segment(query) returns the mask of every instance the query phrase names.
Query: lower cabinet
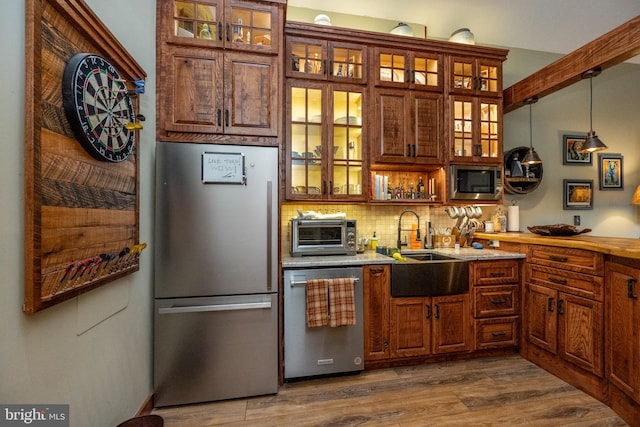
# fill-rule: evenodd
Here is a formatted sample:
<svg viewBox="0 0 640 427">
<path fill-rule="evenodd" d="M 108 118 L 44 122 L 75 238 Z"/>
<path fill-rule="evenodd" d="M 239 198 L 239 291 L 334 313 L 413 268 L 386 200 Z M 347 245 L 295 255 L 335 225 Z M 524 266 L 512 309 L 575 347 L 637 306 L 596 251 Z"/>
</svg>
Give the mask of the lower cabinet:
<svg viewBox="0 0 640 427">
<path fill-rule="evenodd" d="M 468 294 L 446 296 L 401 298 L 391 298 L 391 326 L 390 330 L 391 350 L 391 357 L 409 357 L 468 351 L 472 350 L 473 338 L 469 307 Z"/>
<path fill-rule="evenodd" d="M 475 331 L 475 349 L 479 350 L 514 347 L 519 346 L 520 280 L 520 261 L 516 259 L 511 260 L 489 261 L 477 261 L 472 264 L 472 281 L 473 311 Z"/>
<path fill-rule="evenodd" d="M 603 376 L 603 303 L 562 292 L 542 286 L 529 283 L 527 297 L 527 338 L 529 342 L 599 377 Z"/>
<path fill-rule="evenodd" d="M 606 264 L 607 278 L 607 293 L 606 297 L 607 307 L 606 355 L 607 359 L 607 376 L 609 383 L 640 405 L 640 266 L 625 265 L 617 262 L 610 262 Z M 640 408 L 636 407 L 636 412 L 640 415 Z"/>
<path fill-rule="evenodd" d="M 390 357 L 390 339 L 389 335 L 390 329 L 389 315 L 390 293 L 390 265 L 366 265 L 363 267 L 364 293 L 364 330 L 365 362 L 370 361 L 385 360 Z"/>
</svg>

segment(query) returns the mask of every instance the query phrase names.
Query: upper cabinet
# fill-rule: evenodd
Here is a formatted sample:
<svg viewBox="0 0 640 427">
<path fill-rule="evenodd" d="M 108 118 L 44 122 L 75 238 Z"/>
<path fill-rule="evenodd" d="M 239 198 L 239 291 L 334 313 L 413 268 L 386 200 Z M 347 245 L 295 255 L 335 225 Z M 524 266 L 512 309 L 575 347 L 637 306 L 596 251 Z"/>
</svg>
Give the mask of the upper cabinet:
<svg viewBox="0 0 640 427">
<path fill-rule="evenodd" d="M 280 43 L 283 21 L 283 2 L 267 2 L 207 0 L 193 1 L 159 0 L 158 4 L 158 48 L 159 54 L 157 92 L 157 138 L 166 141 L 240 143 L 256 145 L 276 145 L 280 121 L 279 101 L 281 80 L 279 70 Z"/>
<path fill-rule="evenodd" d="M 421 52 L 397 49 L 373 48 L 375 59 L 375 85 L 391 87 L 442 91 L 443 85 L 443 72 L 442 55 L 437 53 Z"/>
<path fill-rule="evenodd" d="M 357 83 L 362 83 L 366 82 L 367 51 L 362 45 L 298 37 L 289 37 L 286 42 L 285 67 L 287 76 L 302 78 Z"/>
<path fill-rule="evenodd" d="M 280 41 L 281 33 L 280 11 L 277 5 L 261 2 L 230 0 L 160 0 L 158 6 L 163 8 L 162 13 L 166 15 L 165 23 L 159 30 L 167 41 L 175 43 L 209 47 L 213 46 L 260 52 L 277 53 Z"/>
<path fill-rule="evenodd" d="M 451 146 L 450 159 L 456 162 L 478 162 L 501 163 L 503 154 L 502 135 L 502 106 L 501 99 L 489 98 L 483 98 L 471 96 L 451 95 L 449 99 L 449 110 L 450 114 L 449 131 Z"/>
<path fill-rule="evenodd" d="M 449 67 L 450 71 L 449 76 L 449 92 L 454 93 L 487 96 L 493 96 L 502 97 L 502 62 L 483 58 L 469 57 L 453 56 L 449 58 Z"/>
<path fill-rule="evenodd" d="M 362 105 L 365 99 L 364 87 L 354 85 L 326 84 L 314 81 L 291 79 L 287 83 L 287 105 L 291 115 L 287 117 L 286 148 L 286 194 L 288 199 L 309 200 L 364 200 L 366 196 L 363 179 L 364 167 L 363 145 L 365 140 L 364 134 Z"/>
</svg>

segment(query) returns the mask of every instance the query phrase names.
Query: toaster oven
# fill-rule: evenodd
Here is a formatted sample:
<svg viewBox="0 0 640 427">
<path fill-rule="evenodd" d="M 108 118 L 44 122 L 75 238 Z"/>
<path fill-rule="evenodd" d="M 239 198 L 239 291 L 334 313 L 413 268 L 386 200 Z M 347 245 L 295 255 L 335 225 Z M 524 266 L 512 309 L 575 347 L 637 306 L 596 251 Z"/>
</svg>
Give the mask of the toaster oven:
<svg viewBox="0 0 640 427">
<path fill-rule="evenodd" d="M 290 227 L 289 231 L 290 239 L 290 252 L 292 256 L 346 255 L 356 255 L 357 250 L 356 237 L 356 220 L 342 219 L 308 219 L 294 218 L 290 220 Z"/>
</svg>

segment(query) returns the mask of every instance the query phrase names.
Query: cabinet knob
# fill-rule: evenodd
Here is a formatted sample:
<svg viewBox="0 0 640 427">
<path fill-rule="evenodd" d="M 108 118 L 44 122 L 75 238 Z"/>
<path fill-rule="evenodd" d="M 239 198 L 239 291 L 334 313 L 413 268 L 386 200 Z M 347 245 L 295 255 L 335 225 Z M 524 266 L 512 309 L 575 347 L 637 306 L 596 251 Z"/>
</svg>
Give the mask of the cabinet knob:
<svg viewBox="0 0 640 427">
<path fill-rule="evenodd" d="M 549 312 L 553 312 L 554 311 L 553 308 L 554 299 L 553 297 L 549 297 L 548 300 L 548 310 Z"/>
</svg>

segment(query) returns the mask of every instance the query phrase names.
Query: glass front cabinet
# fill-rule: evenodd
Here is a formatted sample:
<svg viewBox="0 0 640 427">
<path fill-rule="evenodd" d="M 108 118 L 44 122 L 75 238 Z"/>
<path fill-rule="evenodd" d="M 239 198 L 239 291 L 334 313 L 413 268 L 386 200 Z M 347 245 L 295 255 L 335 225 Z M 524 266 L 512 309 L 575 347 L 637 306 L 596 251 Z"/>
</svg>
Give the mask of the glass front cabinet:
<svg viewBox="0 0 640 427">
<path fill-rule="evenodd" d="M 291 113 L 287 120 L 287 136 L 286 155 L 287 159 L 286 190 L 288 199 L 305 200 L 309 199 L 328 200 L 365 200 L 366 191 L 363 187 L 363 151 L 364 135 L 362 107 L 364 94 L 364 88 L 347 85 L 328 84 L 310 81 L 288 80 L 287 85 L 287 100 Z"/>
<path fill-rule="evenodd" d="M 502 155 L 502 111 L 500 99 L 468 97 L 453 95 L 450 99 L 452 147 L 451 157 L 458 160 L 486 161 L 491 162 L 501 161 Z"/>
<path fill-rule="evenodd" d="M 171 32 L 169 38 L 180 44 L 190 43 L 196 45 L 200 44 L 267 53 L 277 53 L 279 41 L 279 12 L 277 6 L 261 3 L 236 0 L 174 0 L 173 5 L 173 26 L 168 28 Z"/>
<path fill-rule="evenodd" d="M 290 77 L 336 81 L 354 83 L 366 83 L 366 49 L 361 45 L 298 37 L 288 37 L 287 41 L 285 61 L 286 75 Z"/>
</svg>

